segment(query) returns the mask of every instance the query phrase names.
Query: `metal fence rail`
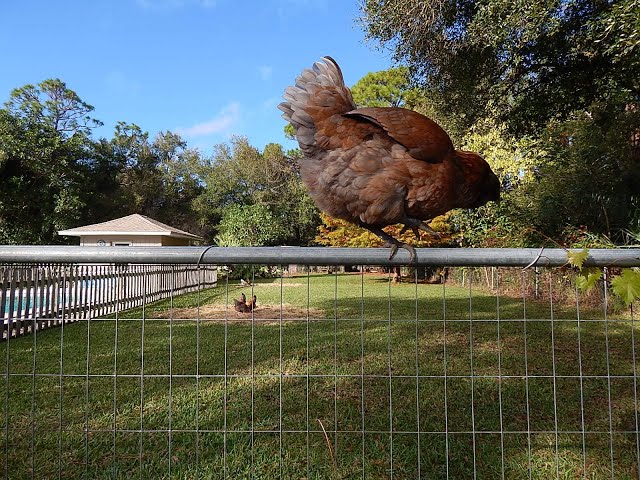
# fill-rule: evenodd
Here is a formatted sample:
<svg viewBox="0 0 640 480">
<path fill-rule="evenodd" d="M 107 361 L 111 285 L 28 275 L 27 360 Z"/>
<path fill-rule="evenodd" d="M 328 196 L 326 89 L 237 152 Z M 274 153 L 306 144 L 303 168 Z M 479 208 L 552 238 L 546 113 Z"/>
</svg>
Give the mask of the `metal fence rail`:
<svg viewBox="0 0 640 480">
<path fill-rule="evenodd" d="M 79 315 L 76 323 L 45 330 L 36 329 L 38 318 L 23 318 L 22 327 L 35 333 L 0 343 L 0 400 L 0 468 L 5 478 L 365 478 L 638 478 L 640 474 L 640 442 L 638 396 L 638 333 L 634 312 L 612 299 L 606 284 L 619 266 L 640 266 L 640 250 L 591 250 L 586 264 L 608 268 L 597 288 L 585 295 L 576 290 L 564 250 L 419 249 L 417 268 L 396 268 L 409 258 L 403 251 L 391 262 L 386 249 L 220 248 L 153 248 L 0 247 L 0 265 L 30 264 L 36 271 L 49 261 L 81 273 L 88 264 L 191 264 L 196 280 L 196 291 L 180 296 L 172 283 L 164 300 L 151 295 L 149 270 L 140 270 L 143 288 L 134 289 L 136 301 L 125 302 L 125 290 L 114 289 L 117 307 L 109 316 Z M 257 307 L 245 313 L 233 308 L 241 293 L 257 298 Z M 205 282 L 205 270 L 214 264 L 223 273 L 213 288 Z M 312 266 L 333 266 L 322 274 Z"/>
<path fill-rule="evenodd" d="M 164 247 L 160 248 L 130 247 L 123 249 L 107 249 L 101 247 L 45 246 L 0 246 L 0 263 L 38 263 L 44 258 L 53 263 L 125 263 L 152 264 L 215 264 L 219 265 L 242 264 L 287 265 L 291 264 L 312 265 L 406 265 L 409 259 L 408 251 L 400 250 L 392 261 L 388 260 L 389 249 L 304 247 Z M 438 248 L 417 249 L 417 266 L 503 266 L 507 267 L 546 266 L 562 266 L 567 264 L 567 250 L 556 248 L 530 249 L 504 248 L 500 249 Z M 591 249 L 584 266 L 610 266 L 627 267 L 640 265 L 640 249 Z"/>
</svg>

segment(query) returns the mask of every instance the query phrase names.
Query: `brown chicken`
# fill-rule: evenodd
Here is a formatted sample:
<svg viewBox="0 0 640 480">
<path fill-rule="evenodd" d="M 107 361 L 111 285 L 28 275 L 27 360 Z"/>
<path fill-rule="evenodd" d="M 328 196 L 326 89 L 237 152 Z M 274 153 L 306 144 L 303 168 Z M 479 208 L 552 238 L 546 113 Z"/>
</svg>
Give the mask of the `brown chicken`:
<svg viewBox="0 0 640 480">
<path fill-rule="evenodd" d="M 248 303 L 246 303 L 246 297 L 244 293 L 241 293 L 240 299 L 234 299 L 234 309 L 241 313 L 248 313 L 254 310 L 257 304 L 257 299 L 256 295 L 253 295 L 252 300 Z"/>
<path fill-rule="evenodd" d="M 284 112 L 283 117 L 293 125 L 299 145 L 304 155 L 300 162 L 301 177 L 317 206 L 332 217 L 344 219 L 367 229 L 380 237 L 391 250 L 390 260 L 400 247 L 409 251 L 411 262 L 415 260 L 415 248 L 401 242 L 382 230 L 387 225 L 402 224 L 419 236 L 419 229 L 437 235 L 425 222 L 454 208 L 476 208 L 490 201 L 498 201 L 500 196 L 500 182 L 485 160 L 475 153 L 455 150 L 448 134 L 432 120 L 414 111 L 396 107 L 357 108 L 335 60 L 327 56 L 300 74 L 295 85 L 285 89 L 284 100 L 278 107 Z"/>
<path fill-rule="evenodd" d="M 248 306 L 250 311 L 254 310 L 257 305 L 257 299 L 256 295 L 253 295 L 252 300 L 246 305 Z"/>
</svg>

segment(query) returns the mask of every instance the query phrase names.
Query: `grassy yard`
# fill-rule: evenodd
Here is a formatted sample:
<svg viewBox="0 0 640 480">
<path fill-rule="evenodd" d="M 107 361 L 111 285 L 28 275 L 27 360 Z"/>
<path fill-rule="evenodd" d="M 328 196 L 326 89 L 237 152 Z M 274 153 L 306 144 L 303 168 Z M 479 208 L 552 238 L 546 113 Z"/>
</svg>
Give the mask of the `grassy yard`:
<svg viewBox="0 0 640 480">
<path fill-rule="evenodd" d="M 637 412 L 631 322 L 620 319 L 604 323 L 602 309 L 580 309 L 580 324 L 576 305 L 552 305 L 452 286 L 407 283 L 391 284 L 387 275 L 326 274 L 257 281 L 252 288 L 221 283 L 217 288 L 164 301 L 110 318 L 79 322 L 0 344 L 0 469 L 11 478 L 245 478 L 346 479 L 363 478 L 501 478 L 539 478 L 612 478 L 638 477 Z M 232 300 L 242 293 L 259 298 L 255 316 L 234 312 Z M 637 328 L 635 351 L 639 349 Z"/>
</svg>

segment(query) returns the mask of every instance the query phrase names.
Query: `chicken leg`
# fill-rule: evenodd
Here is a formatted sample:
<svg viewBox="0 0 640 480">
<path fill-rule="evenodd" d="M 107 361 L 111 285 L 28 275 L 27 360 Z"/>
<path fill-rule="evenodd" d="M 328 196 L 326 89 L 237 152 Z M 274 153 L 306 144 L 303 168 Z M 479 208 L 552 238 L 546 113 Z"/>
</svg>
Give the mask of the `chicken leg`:
<svg viewBox="0 0 640 480">
<path fill-rule="evenodd" d="M 416 259 L 416 255 L 415 248 L 408 244 L 399 241 L 389 234 L 385 232 L 378 226 L 367 224 L 363 222 L 359 222 L 359 226 L 368 230 L 380 238 L 385 242 L 384 247 L 388 247 L 392 249 L 389 258 L 390 261 L 395 256 L 399 248 L 407 250 L 410 256 L 410 263 L 414 263 Z"/>
<path fill-rule="evenodd" d="M 359 226 L 368 230 L 380 238 L 385 242 L 384 247 L 388 247 L 392 249 L 389 258 L 390 261 L 395 256 L 399 248 L 407 250 L 410 255 L 410 263 L 415 263 L 416 259 L 416 253 L 415 248 L 411 245 L 401 242 L 377 226 L 368 224 L 363 222 L 359 222 Z M 411 217 L 404 217 L 401 222 L 404 226 L 400 233 L 403 233 L 410 229 L 414 232 L 416 238 L 420 239 L 419 230 L 422 230 L 438 238 L 441 238 L 440 234 L 427 225 L 426 223 L 418 219 Z"/>
<path fill-rule="evenodd" d="M 440 234 L 434 230 L 423 221 L 412 217 L 404 217 L 400 223 L 405 224 L 400 233 L 404 233 L 408 230 L 411 229 L 416 237 L 416 238 L 420 239 L 419 230 L 422 230 L 432 235 L 437 239 L 441 238 Z"/>
</svg>

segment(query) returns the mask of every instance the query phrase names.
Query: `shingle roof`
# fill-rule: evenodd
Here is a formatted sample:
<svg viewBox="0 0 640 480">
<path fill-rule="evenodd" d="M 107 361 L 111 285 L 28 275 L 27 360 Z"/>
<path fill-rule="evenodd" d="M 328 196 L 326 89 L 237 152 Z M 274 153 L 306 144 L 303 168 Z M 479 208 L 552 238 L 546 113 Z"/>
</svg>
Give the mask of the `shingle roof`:
<svg viewBox="0 0 640 480">
<path fill-rule="evenodd" d="M 137 214 L 133 214 L 105 222 L 59 231 L 59 235 L 77 236 L 86 235 L 103 235 L 107 234 L 116 235 L 157 235 L 198 240 L 202 240 L 202 237 L 190 233 L 165 224 L 143 215 Z"/>
</svg>

